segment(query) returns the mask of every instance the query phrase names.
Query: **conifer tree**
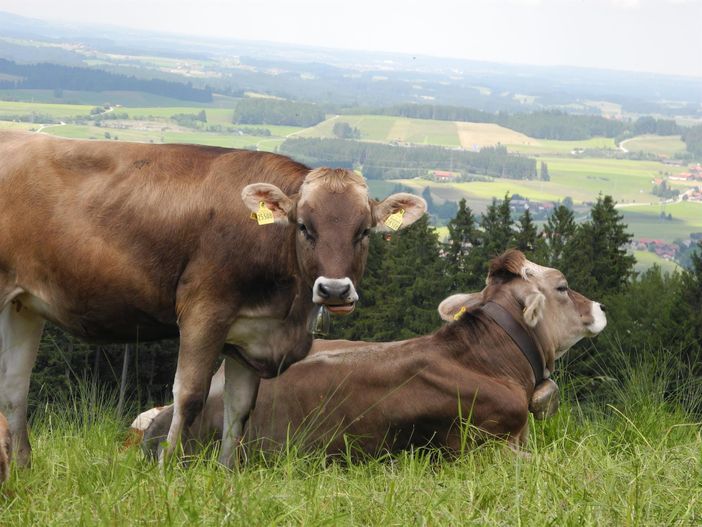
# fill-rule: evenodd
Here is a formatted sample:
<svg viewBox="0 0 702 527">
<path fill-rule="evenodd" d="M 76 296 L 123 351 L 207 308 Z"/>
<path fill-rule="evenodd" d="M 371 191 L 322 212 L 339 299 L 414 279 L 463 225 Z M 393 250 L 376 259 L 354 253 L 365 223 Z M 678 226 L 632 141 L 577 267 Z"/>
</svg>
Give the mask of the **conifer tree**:
<svg viewBox="0 0 702 527">
<path fill-rule="evenodd" d="M 440 255 L 440 246 L 436 232 L 428 223 L 426 214 L 405 230 L 392 234 L 381 250 L 369 255 L 369 261 L 380 253 L 381 257 L 377 271 L 372 268 L 368 269 L 372 277 L 368 283 L 364 278 L 358 312 L 339 324 L 334 320 L 333 337 L 378 341 L 399 340 L 429 333 L 441 324 L 436 310 L 439 302 L 448 295 L 449 290 L 444 259 Z"/>
<path fill-rule="evenodd" d="M 634 275 L 635 258 L 627 253 L 626 245 L 630 242 L 632 235 L 626 231 L 627 225 L 622 222 L 623 216 L 616 211 L 614 202 L 611 196 L 600 196 L 591 210 L 591 219 L 578 227 L 574 236 L 566 248 L 563 260 L 563 270 L 574 288 L 592 298 L 602 298 L 604 294 L 622 291 Z"/>
<path fill-rule="evenodd" d="M 548 258 L 546 262 L 550 267 L 561 269 L 564 249 L 572 238 L 576 229 L 573 212 L 565 206 L 561 204 L 550 214 L 544 227 L 544 236 Z"/>
<path fill-rule="evenodd" d="M 537 249 L 537 243 L 538 231 L 528 208 L 527 208 L 519 219 L 515 236 L 515 247 L 524 253 L 528 258 L 532 258 Z"/>
<path fill-rule="evenodd" d="M 506 194 L 504 200 L 500 201 L 494 199 L 491 204 L 481 218 L 481 242 L 479 250 L 471 252 L 471 262 L 476 274 L 483 280 L 487 273 L 489 260 L 502 253 L 508 248 L 513 246 L 514 240 L 513 222 L 510 209 L 511 201 L 510 194 Z"/>
<path fill-rule="evenodd" d="M 450 288 L 454 291 L 462 291 L 469 290 L 475 281 L 469 259 L 469 254 L 478 246 L 480 242 L 475 218 L 465 199 L 461 199 L 457 213 L 448 223 L 449 238 L 445 250 L 445 258 L 447 273 L 450 278 Z"/>
</svg>

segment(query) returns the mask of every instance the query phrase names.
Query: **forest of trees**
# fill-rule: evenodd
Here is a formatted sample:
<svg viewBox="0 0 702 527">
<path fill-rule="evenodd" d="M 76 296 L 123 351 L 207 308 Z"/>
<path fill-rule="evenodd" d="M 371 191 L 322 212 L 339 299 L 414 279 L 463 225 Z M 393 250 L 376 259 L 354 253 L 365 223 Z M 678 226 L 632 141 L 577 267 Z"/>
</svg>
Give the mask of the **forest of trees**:
<svg viewBox="0 0 702 527">
<path fill-rule="evenodd" d="M 342 167 L 360 167 L 367 179 L 391 179 L 426 176 L 428 170 L 440 169 L 461 172 L 465 177 L 469 174 L 485 175 L 515 179 L 536 179 L 538 175 L 535 160 L 520 156 L 510 155 L 505 147 L 486 147 L 477 152 L 450 149 L 434 146 L 414 146 L 410 148 L 401 146 L 336 139 L 302 138 L 289 138 L 280 147 L 280 152 L 307 164 L 316 166 L 333 164 Z"/>
<path fill-rule="evenodd" d="M 682 138 L 686 145 L 686 149 L 694 155 L 702 157 L 702 125 L 698 125 L 693 127 L 687 128 L 682 131 Z"/>
<path fill-rule="evenodd" d="M 558 268 L 564 272 L 571 288 L 607 305 L 608 327 L 597 340 L 580 342 L 559 364 L 561 374 L 579 376 L 594 394 L 602 382 L 615 382 L 618 374 L 613 357 L 622 352 L 634 357 L 645 351 L 663 354 L 677 364 L 676 374 L 682 379 L 702 375 L 702 241 L 692 255 L 690 269 L 669 276 L 655 266 L 638 277 L 634 271 L 634 258 L 622 248 L 631 238 L 610 196 L 600 197 L 592 208 L 590 220 L 576 224 L 571 210 L 562 205 L 555 209 L 542 229 L 537 228 L 528 210 L 516 219 L 510 213 L 510 196 L 494 201 L 479 218 L 461 201 L 449 225 L 449 238 L 441 243 L 426 216 L 407 229 L 391 235 L 372 234 L 366 274 L 359 288 L 360 300 L 357 309 L 348 317 L 333 319 L 330 337 L 380 341 L 403 339 L 429 333 L 441 325 L 436 309 L 439 302 L 452 293 L 479 291 L 484 287 L 489 259 L 511 247 L 517 247 L 535 262 Z M 33 401 L 42 400 L 73 390 L 78 379 L 90 379 L 95 385 L 115 390 L 119 386 L 126 346 L 88 345 L 74 339 L 54 327 L 49 327 L 44 335 L 32 386 Z M 177 341 L 131 344 L 128 366 L 128 397 L 146 407 L 170 400 L 177 355 Z"/>
<path fill-rule="evenodd" d="M 0 80 L 0 89 L 46 89 L 55 90 L 58 94 L 63 90 L 90 91 L 138 91 L 183 100 L 208 103 L 212 101 L 212 91 L 208 88 L 195 88 L 189 83 L 176 82 L 158 79 L 141 79 L 136 77 L 116 74 L 97 69 L 74 67 L 46 63 L 36 64 L 19 64 L 0 58 L 0 73 L 19 77 L 21 80 Z"/>
<path fill-rule="evenodd" d="M 326 116 L 325 111 L 320 107 L 314 104 L 294 102 L 283 100 L 256 98 L 246 98 L 238 102 L 235 109 L 233 120 L 234 124 L 263 124 L 308 127 L 313 126 L 324 120 Z"/>
</svg>

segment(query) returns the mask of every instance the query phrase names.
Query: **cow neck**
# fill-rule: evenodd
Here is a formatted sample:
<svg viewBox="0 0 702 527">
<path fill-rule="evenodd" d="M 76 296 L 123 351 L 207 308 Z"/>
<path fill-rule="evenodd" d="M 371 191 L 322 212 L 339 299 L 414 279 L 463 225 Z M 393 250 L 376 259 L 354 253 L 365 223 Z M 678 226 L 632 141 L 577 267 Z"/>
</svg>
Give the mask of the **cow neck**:
<svg viewBox="0 0 702 527">
<path fill-rule="evenodd" d="M 545 364 L 545 358 L 542 350 L 535 338 L 510 314 L 508 310 L 496 302 L 488 301 L 478 309 L 484 313 L 505 331 L 505 332 L 517 346 L 526 358 L 532 369 L 535 380 L 535 386 L 539 384 L 544 378 Z"/>
</svg>

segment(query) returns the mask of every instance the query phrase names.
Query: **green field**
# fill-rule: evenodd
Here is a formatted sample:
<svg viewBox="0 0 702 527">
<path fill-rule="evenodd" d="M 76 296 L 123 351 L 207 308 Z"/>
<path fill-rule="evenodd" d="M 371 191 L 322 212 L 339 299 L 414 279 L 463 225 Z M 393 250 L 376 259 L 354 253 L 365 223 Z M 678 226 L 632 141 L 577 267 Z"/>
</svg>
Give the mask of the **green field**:
<svg viewBox="0 0 702 527">
<path fill-rule="evenodd" d="M 492 145 L 499 143 L 506 144 L 513 140 L 521 140 L 530 141 L 527 137 L 497 125 L 480 123 L 459 123 L 448 121 L 421 119 L 415 119 L 392 116 L 364 115 L 339 115 L 330 118 L 323 122 L 300 133 L 300 137 L 334 138 L 333 127 L 336 122 L 345 122 L 359 130 L 361 135 L 361 140 L 381 142 L 398 142 L 441 146 L 470 148 L 475 141 L 479 146 Z"/>
<path fill-rule="evenodd" d="M 109 133 L 112 138 L 117 137 L 123 141 L 131 141 L 161 143 L 178 143 L 199 144 L 235 148 L 258 147 L 262 150 L 274 151 L 279 144 L 283 142 L 284 138 L 266 137 L 231 134 L 219 134 L 186 130 L 143 130 L 111 128 L 107 126 L 67 125 L 47 128 L 46 133 L 62 137 L 82 139 L 106 139 L 105 134 Z"/>
<path fill-rule="evenodd" d="M 620 209 L 628 226 L 628 230 L 634 234 L 636 238 L 645 237 L 658 238 L 670 241 L 677 239 L 687 239 L 692 232 L 702 232 L 702 203 L 681 202 L 673 204 L 633 207 Z M 672 220 L 661 219 L 661 212 L 672 215 Z"/>
<path fill-rule="evenodd" d="M 86 117 L 94 106 L 86 105 L 60 104 L 51 104 L 27 102 L 0 101 L 0 117 L 11 115 L 26 115 L 39 114 L 48 115 L 56 119 L 71 118 L 81 116 Z"/>
<path fill-rule="evenodd" d="M 23 89 L 21 90 L 0 90 L 0 99 L 21 101 L 31 103 L 45 103 L 96 106 L 106 104 L 117 104 L 125 106 L 142 107 L 156 107 L 160 106 L 181 107 L 192 107 L 194 102 L 181 100 L 143 92 L 127 91 L 111 91 L 97 92 L 64 90 L 61 97 L 57 97 L 53 90 L 43 90 Z M 207 104 L 203 107 L 228 107 L 232 108 L 235 103 L 235 98 L 219 95 L 214 95 L 212 103 Z"/>
<path fill-rule="evenodd" d="M 401 180 L 402 183 L 415 188 L 430 186 L 439 192 L 443 189 L 450 189 L 458 196 L 471 197 L 481 199 L 502 198 L 506 192 L 519 194 L 532 200 L 559 201 L 569 195 L 577 203 L 594 202 L 600 193 L 612 195 L 616 201 L 623 203 L 655 203 L 659 199 L 651 194 L 652 186 L 651 180 L 662 172 L 670 170 L 668 166 L 658 162 L 609 159 L 558 157 L 542 158 L 547 164 L 551 180 L 546 182 L 538 180 L 516 180 L 496 177 L 492 182 L 435 183 L 424 180 Z M 443 190 L 444 195 L 451 191 Z"/>
<path fill-rule="evenodd" d="M 658 198 L 652 195 L 653 179 L 670 170 L 669 166 L 659 162 L 596 158 L 569 158 L 545 157 L 540 159 L 547 163 L 551 180 L 548 187 L 558 194 L 568 193 L 576 202 L 593 201 L 599 193 L 611 195 L 617 202 L 657 202 Z"/>
<path fill-rule="evenodd" d="M 41 407 L 34 415 L 32 430 L 34 457 L 31 470 L 13 470 L 10 480 L 0 491 L 0 516 L 2 525 L 87 525 L 206 525 L 403 526 L 407 525 L 564 526 L 693 526 L 702 523 L 702 438 L 695 417 L 684 412 L 677 401 L 698 401 L 701 395 L 685 384 L 687 392 L 670 392 L 658 368 L 642 366 L 613 388 L 602 379 L 593 380 L 604 388 L 600 402 L 568 403 L 574 388 L 560 380 L 563 401 L 558 414 L 545 422 L 533 422 L 526 456 L 516 454 L 499 442 L 489 442 L 451 459 L 436 451 L 421 450 L 380 459 L 332 461 L 317 453 L 298 454 L 294 446 L 279 456 L 263 456 L 252 451 L 247 464 L 231 472 L 221 468 L 207 454 L 192 461 L 188 467 L 173 466 L 162 472 L 156 464 L 143 459 L 139 451 L 122 447 L 128 419 L 117 420 L 112 405 L 87 400 L 69 401 L 63 405 Z"/>
<path fill-rule="evenodd" d="M 616 149 L 616 146 L 612 138 L 600 137 L 591 138 L 591 139 L 571 141 L 562 141 L 538 139 L 534 139 L 535 144 L 527 145 L 506 143 L 509 151 L 514 152 L 540 156 L 552 154 L 568 154 L 576 149 Z"/>
<path fill-rule="evenodd" d="M 636 261 L 635 270 L 638 272 L 642 272 L 654 265 L 658 265 L 665 272 L 671 273 L 675 271 L 679 271 L 683 269 L 674 262 L 660 257 L 654 253 L 646 251 L 638 251 L 632 251 Z"/>
<path fill-rule="evenodd" d="M 642 152 L 671 157 L 675 154 L 684 152 L 686 149 L 686 145 L 679 136 L 670 136 L 642 135 L 625 141 L 622 146 L 631 152 Z"/>
</svg>

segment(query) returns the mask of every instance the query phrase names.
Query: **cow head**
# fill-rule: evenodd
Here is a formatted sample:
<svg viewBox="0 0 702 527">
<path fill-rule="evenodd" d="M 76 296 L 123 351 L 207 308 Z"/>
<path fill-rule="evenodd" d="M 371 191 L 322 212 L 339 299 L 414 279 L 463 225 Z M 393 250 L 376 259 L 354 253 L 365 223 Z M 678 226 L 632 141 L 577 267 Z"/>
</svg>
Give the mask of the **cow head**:
<svg viewBox="0 0 702 527">
<path fill-rule="evenodd" d="M 438 309 L 443 319 L 450 320 L 464 307 L 469 310 L 485 302 L 494 301 L 506 308 L 532 330 L 546 356 L 547 368 L 553 370 L 553 362 L 584 337 L 591 337 L 600 333 L 606 325 L 605 307 L 569 288 L 565 276 L 556 269 L 541 266 L 529 261 L 520 251 L 510 250 L 491 261 L 485 289 L 479 293 L 453 295 L 442 302 Z"/>
<path fill-rule="evenodd" d="M 411 224 L 426 212 L 426 203 L 422 198 L 406 193 L 399 193 L 390 196 L 381 202 L 369 199 L 367 186 L 363 177 L 350 170 L 322 168 L 311 171 L 306 177 L 297 195 L 288 196 L 276 186 L 265 183 L 250 184 L 242 190 L 242 198 L 248 207 L 256 213 L 262 205 L 272 212 L 274 222 L 287 225 L 296 230 L 295 243 L 298 266 L 304 280 L 311 286 L 314 303 L 326 305 L 330 312 L 337 314 L 351 313 L 358 298 L 355 286 L 363 275 L 368 251 L 368 236 L 372 230 L 387 230 L 385 223 L 392 214 L 399 222 L 399 229 Z"/>
</svg>

